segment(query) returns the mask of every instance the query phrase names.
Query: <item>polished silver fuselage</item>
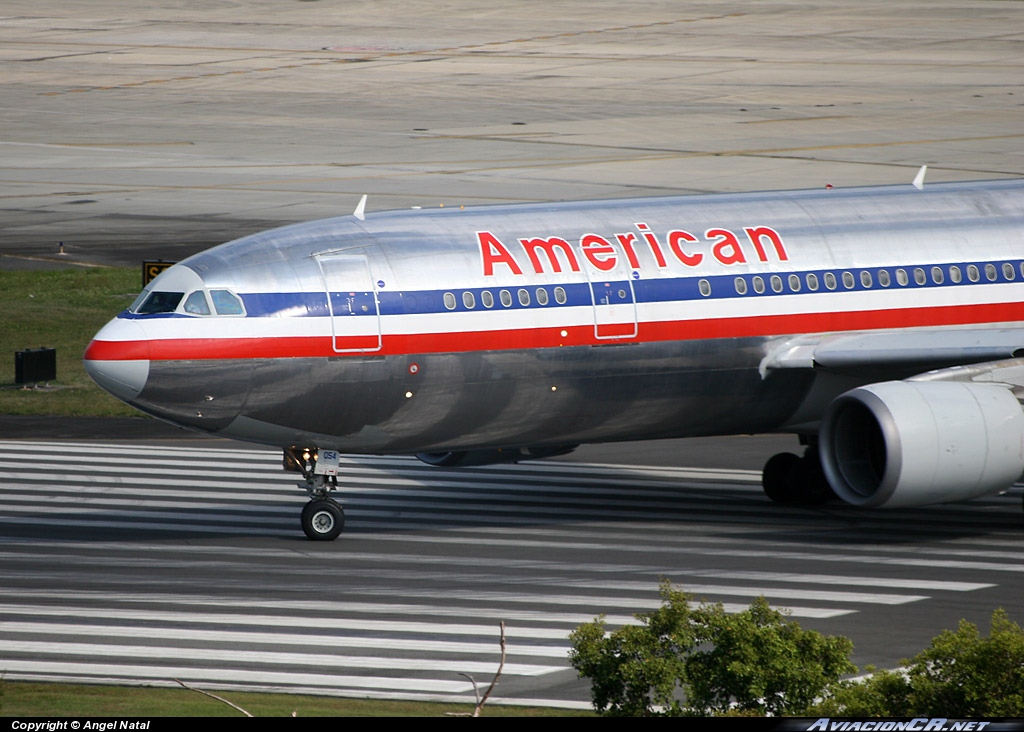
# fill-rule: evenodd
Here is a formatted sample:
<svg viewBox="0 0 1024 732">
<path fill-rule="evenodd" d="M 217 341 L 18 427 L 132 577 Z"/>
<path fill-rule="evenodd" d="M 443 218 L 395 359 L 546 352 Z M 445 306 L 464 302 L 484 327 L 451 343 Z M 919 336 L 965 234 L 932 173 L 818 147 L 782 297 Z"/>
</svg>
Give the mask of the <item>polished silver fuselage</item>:
<svg viewBox="0 0 1024 732">
<path fill-rule="evenodd" d="M 124 313 L 98 334 L 85 359 L 102 385 L 141 410 L 180 425 L 233 438 L 279 446 L 312 446 L 354 453 L 415 453 L 774 431 L 814 432 L 826 403 L 856 385 L 992 357 L 984 348 L 972 355 L 969 334 L 977 328 L 1019 327 L 1024 289 L 1024 181 L 893 187 L 389 212 L 306 223 L 246 237 L 189 258 L 153 282 L 150 291 L 230 291 L 244 302 L 243 314 Z M 857 334 L 886 334 L 934 340 L 934 347 L 857 360 Z M 820 347 L 846 337 L 831 368 L 801 357 L 801 347 Z"/>
</svg>

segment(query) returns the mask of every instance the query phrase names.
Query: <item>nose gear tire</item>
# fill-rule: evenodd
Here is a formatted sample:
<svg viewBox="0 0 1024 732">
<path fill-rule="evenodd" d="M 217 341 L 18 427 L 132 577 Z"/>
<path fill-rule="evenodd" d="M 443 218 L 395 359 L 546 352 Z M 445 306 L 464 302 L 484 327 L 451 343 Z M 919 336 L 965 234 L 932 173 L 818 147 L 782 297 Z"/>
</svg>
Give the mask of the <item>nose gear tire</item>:
<svg viewBox="0 0 1024 732">
<path fill-rule="evenodd" d="M 302 527 L 305 534 L 312 541 L 331 541 L 338 537 L 344 528 L 345 519 L 344 512 L 341 506 L 331 499 L 315 499 L 308 502 L 303 509 L 301 519 Z"/>
</svg>

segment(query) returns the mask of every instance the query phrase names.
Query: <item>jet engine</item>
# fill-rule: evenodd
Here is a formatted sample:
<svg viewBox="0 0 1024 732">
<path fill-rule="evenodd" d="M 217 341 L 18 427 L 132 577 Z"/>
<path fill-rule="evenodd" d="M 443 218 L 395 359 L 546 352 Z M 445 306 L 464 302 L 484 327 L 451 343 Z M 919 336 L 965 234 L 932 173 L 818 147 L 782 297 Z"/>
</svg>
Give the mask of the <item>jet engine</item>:
<svg viewBox="0 0 1024 732">
<path fill-rule="evenodd" d="M 852 390 L 838 397 L 825 412 L 820 433 L 820 456 L 825 475 L 834 492 L 847 503 L 868 507 L 906 507 L 956 501 L 992 494 L 1008 489 L 1024 473 L 1024 411 L 1011 391 L 999 385 L 941 381 L 895 381 L 872 384 Z"/>
<path fill-rule="evenodd" d="M 478 466 L 502 463 L 511 463 L 563 455 L 573 451 L 578 445 L 563 446 L 502 448 L 462 451 L 419 453 L 415 456 L 423 462 L 437 467 L 461 467 Z"/>
</svg>

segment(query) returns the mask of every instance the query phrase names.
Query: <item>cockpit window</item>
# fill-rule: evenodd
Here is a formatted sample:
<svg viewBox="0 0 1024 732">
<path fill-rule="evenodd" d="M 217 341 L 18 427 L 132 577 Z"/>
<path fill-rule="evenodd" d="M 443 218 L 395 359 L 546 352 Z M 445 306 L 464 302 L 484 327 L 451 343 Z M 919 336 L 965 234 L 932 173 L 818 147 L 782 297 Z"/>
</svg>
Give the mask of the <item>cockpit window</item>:
<svg viewBox="0 0 1024 732">
<path fill-rule="evenodd" d="M 137 313 L 138 309 L 149 296 L 152 290 L 148 287 L 143 289 L 128 308 L 128 312 Z"/>
<path fill-rule="evenodd" d="M 195 316 L 209 316 L 214 314 L 222 316 L 245 316 L 245 309 L 241 298 L 229 290 L 223 289 L 214 290 L 195 290 L 187 294 L 180 292 L 150 291 L 143 290 L 129 308 L 129 312 L 139 315 L 146 315 L 170 313 L 182 313 Z"/>
<path fill-rule="evenodd" d="M 184 296 L 183 292 L 166 292 L 154 291 L 145 300 L 134 312 L 138 314 L 153 314 L 174 312 Z"/>
<path fill-rule="evenodd" d="M 241 300 L 237 295 L 227 290 L 218 289 L 209 291 L 215 309 L 218 315 L 244 315 L 244 308 Z"/>
<path fill-rule="evenodd" d="M 211 315 L 210 309 L 203 291 L 198 290 L 191 293 L 186 299 L 184 305 L 184 310 L 187 314 L 198 315 Z"/>
</svg>

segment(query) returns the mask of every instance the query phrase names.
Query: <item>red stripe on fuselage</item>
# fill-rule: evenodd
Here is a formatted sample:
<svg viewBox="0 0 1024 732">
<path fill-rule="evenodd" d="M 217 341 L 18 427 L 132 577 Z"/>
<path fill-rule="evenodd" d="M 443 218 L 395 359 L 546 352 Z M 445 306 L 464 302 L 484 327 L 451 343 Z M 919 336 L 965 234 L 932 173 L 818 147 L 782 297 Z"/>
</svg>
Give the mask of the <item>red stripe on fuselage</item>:
<svg viewBox="0 0 1024 732">
<path fill-rule="evenodd" d="M 299 358 L 374 355 L 384 356 L 502 350 L 518 350 L 622 343 L 680 341 L 818 333 L 999 323 L 1024 320 L 1024 303 L 997 303 L 991 304 L 828 313 L 809 313 L 640 323 L 636 338 L 595 339 L 594 325 L 444 333 L 384 335 L 381 349 L 358 351 L 367 341 L 366 336 L 354 336 L 349 343 L 344 337 L 321 336 L 179 339 L 156 339 L 148 341 L 92 341 L 83 357 L 87 360 L 148 360 L 158 361 Z"/>
</svg>

